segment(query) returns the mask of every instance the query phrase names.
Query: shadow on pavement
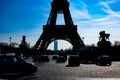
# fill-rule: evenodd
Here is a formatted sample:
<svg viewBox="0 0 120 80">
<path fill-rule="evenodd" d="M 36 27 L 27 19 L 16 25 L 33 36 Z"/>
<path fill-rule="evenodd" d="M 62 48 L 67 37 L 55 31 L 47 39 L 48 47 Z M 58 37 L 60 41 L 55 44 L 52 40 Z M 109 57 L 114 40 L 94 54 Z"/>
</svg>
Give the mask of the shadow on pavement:
<svg viewBox="0 0 120 80">
<path fill-rule="evenodd" d="M 35 74 L 19 74 L 13 73 L 15 74 L 6 74 L 0 75 L 0 80 L 18 80 L 23 77 L 32 76 Z"/>
</svg>

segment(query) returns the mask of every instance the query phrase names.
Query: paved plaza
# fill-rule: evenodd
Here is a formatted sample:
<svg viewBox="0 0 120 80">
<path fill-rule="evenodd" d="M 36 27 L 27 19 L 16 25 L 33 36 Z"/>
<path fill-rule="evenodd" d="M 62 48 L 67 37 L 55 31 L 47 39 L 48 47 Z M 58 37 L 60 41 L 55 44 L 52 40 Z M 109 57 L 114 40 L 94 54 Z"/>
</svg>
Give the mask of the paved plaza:
<svg viewBox="0 0 120 80">
<path fill-rule="evenodd" d="M 56 62 L 51 60 L 50 62 L 48 63 L 35 63 L 35 64 L 38 68 L 38 72 L 32 75 L 29 75 L 12 78 L 7 79 L 7 80 L 11 79 L 18 80 L 120 80 L 120 62 L 112 62 L 112 65 L 110 66 L 98 66 L 94 64 L 80 64 L 80 66 L 76 67 L 67 67 L 65 66 L 69 63 L 68 62 L 64 63 L 56 63 Z M 31 59 L 27 60 L 30 61 L 30 60 Z M 49 58 L 51 59 L 51 57 Z"/>
</svg>

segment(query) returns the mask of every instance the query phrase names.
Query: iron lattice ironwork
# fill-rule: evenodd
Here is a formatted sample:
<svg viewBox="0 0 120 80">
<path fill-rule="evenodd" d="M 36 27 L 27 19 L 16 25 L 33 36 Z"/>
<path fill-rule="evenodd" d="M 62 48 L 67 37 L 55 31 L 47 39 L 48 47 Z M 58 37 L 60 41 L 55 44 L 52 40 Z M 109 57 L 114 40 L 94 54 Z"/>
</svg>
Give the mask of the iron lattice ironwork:
<svg viewBox="0 0 120 80">
<path fill-rule="evenodd" d="M 81 38 L 77 32 L 77 25 L 74 25 L 72 18 L 70 14 L 69 7 L 69 2 L 66 0 L 53 0 L 53 2 L 51 4 L 52 9 L 51 10 L 48 20 L 46 25 L 43 26 L 43 32 L 34 46 L 35 49 L 42 51 L 46 50 L 49 44 L 53 41 L 57 39 L 61 39 L 66 40 L 72 44 L 73 45 L 73 49 L 77 49 L 82 47 L 85 46 Z M 57 14 L 63 14 L 64 16 L 65 25 L 56 25 Z"/>
</svg>

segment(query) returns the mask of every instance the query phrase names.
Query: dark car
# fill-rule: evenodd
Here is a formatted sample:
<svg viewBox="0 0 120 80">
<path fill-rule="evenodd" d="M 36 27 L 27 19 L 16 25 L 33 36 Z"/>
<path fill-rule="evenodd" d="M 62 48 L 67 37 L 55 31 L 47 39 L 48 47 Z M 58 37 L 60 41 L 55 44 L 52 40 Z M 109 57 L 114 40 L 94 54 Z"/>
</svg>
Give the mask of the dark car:
<svg viewBox="0 0 120 80">
<path fill-rule="evenodd" d="M 37 72 L 37 68 L 34 64 L 26 62 L 26 61 L 15 55 L 11 54 L 0 54 L 0 74 L 9 73 L 17 73 L 30 74 Z"/>
<path fill-rule="evenodd" d="M 70 56 L 68 60 L 68 66 L 67 64 L 68 68 L 70 65 L 71 67 L 74 66 L 72 67 L 76 66 L 80 66 L 80 59 L 78 55 L 73 55 L 75 56 Z"/>
<path fill-rule="evenodd" d="M 61 56 L 58 56 L 57 61 L 56 59 L 56 63 L 65 63 L 66 61 L 65 57 Z"/>
<path fill-rule="evenodd" d="M 57 60 L 58 56 L 54 56 L 53 55 L 52 60 Z"/>
<path fill-rule="evenodd" d="M 111 66 L 112 62 L 112 61 L 109 55 L 102 55 L 98 57 L 96 61 L 96 65 L 107 65 Z"/>
</svg>

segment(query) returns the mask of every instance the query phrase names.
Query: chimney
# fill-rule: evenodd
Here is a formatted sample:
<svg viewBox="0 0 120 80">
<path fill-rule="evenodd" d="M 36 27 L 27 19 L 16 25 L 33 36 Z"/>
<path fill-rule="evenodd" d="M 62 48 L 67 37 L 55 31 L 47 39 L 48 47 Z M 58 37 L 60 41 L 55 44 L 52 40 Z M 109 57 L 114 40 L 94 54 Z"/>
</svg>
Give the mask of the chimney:
<svg viewBox="0 0 120 80">
<path fill-rule="evenodd" d="M 26 43 L 26 36 L 22 36 L 22 43 Z"/>
</svg>

